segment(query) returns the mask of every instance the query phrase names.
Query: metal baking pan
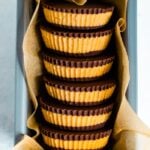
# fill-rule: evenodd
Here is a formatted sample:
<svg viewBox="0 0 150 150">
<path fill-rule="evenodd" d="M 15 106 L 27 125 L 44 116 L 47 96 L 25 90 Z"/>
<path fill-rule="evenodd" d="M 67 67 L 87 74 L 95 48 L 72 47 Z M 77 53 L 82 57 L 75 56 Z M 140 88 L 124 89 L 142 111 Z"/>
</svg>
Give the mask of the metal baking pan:
<svg viewBox="0 0 150 150">
<path fill-rule="evenodd" d="M 0 18 L 0 22 L 1 26 L 0 31 L 0 68 L 2 68 L 2 71 L 0 71 L 0 99 L 1 97 L 0 106 L 0 111 L 1 109 L 0 116 L 0 149 L 7 150 L 11 149 L 18 140 L 19 136 L 27 133 L 26 122 L 29 109 L 30 111 L 27 89 L 24 77 L 23 65 L 22 56 L 22 42 L 24 34 L 32 14 L 32 7 L 33 0 L 27 0 L 25 1 L 21 0 L 9 0 L 0 2 L 1 6 L 0 12 L 5 12 L 3 17 Z M 131 80 L 128 92 L 128 97 L 133 108 L 136 110 L 137 106 L 137 101 L 136 103 L 137 95 L 137 47 L 136 36 L 137 38 L 136 19 L 137 17 L 136 0 L 134 1 L 129 1 L 128 14 L 128 26 L 126 34 L 127 44 L 130 63 Z"/>
</svg>

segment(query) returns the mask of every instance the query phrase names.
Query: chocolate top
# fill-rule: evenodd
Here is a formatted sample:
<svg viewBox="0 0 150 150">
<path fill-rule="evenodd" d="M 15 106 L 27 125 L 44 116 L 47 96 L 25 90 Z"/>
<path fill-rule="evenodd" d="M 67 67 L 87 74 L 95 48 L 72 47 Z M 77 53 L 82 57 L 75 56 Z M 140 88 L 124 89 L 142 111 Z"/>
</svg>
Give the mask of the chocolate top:
<svg viewBox="0 0 150 150">
<path fill-rule="evenodd" d="M 98 3 L 93 1 L 91 3 L 90 1 L 84 5 L 83 6 L 79 6 L 73 3 L 68 2 L 60 0 L 55 1 L 53 0 L 50 1 L 46 0 L 42 0 L 42 6 L 48 9 L 55 11 L 70 13 L 83 14 L 97 14 L 101 13 L 112 12 L 114 10 L 114 6 L 110 6 L 109 4 L 105 5 L 107 4 Z"/>
<path fill-rule="evenodd" d="M 85 132 L 69 131 L 62 130 L 55 128 L 50 125 L 41 125 L 40 127 L 41 133 L 49 137 L 57 139 L 66 140 L 93 140 L 99 139 L 107 136 L 111 136 L 110 135 L 112 131 L 113 130 L 109 128 L 105 128 L 97 130 Z"/>
<path fill-rule="evenodd" d="M 55 113 L 62 114 L 78 116 L 93 116 L 97 115 L 104 114 L 111 112 L 113 108 L 113 100 L 110 100 L 105 103 L 95 106 L 91 106 L 87 107 L 83 106 L 81 108 L 81 106 L 79 107 L 75 106 L 71 106 L 65 105 L 60 102 L 57 101 L 50 97 L 39 97 L 39 102 L 42 108 L 44 108 L 44 109 Z"/>
<path fill-rule="evenodd" d="M 82 57 L 80 58 L 60 56 L 54 54 L 47 51 L 43 51 L 42 54 L 43 58 L 47 61 L 55 65 L 70 67 L 80 68 L 84 68 L 93 67 L 102 66 L 110 63 L 114 61 L 115 57 L 113 54 L 105 53 L 107 54 L 101 54 L 100 56 L 86 57 L 88 58 L 83 57 L 82 59 Z"/>
<path fill-rule="evenodd" d="M 55 78 L 48 75 L 44 75 L 43 78 L 44 82 L 49 85 L 58 88 L 66 90 L 80 92 L 84 91 L 86 92 L 95 91 L 99 90 L 99 91 L 103 90 L 116 86 L 116 82 L 112 79 L 111 79 L 104 77 L 101 78 L 95 81 L 81 82 L 64 81 L 63 81 L 56 79 Z"/>
<path fill-rule="evenodd" d="M 72 37 L 77 38 L 75 37 L 81 38 L 85 38 L 98 37 L 102 36 L 111 35 L 113 33 L 113 29 L 111 28 L 110 30 L 110 27 L 106 29 L 107 28 L 103 29 L 105 28 L 101 29 L 89 30 L 88 31 L 84 30 L 79 31 L 75 30 L 63 30 L 62 28 L 58 28 L 51 25 L 43 21 L 43 22 L 40 23 L 40 28 L 52 34 L 59 36 L 70 37 Z"/>
</svg>

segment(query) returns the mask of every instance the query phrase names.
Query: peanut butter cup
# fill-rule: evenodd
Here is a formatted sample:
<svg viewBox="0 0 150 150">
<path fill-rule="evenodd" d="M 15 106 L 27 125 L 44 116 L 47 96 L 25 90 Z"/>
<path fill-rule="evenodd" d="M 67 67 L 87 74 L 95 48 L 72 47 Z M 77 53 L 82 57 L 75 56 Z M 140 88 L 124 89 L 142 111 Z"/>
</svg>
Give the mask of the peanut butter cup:
<svg viewBox="0 0 150 150">
<path fill-rule="evenodd" d="M 76 56 L 77 55 L 81 56 L 84 55 L 96 55 L 100 53 L 106 49 L 111 39 L 112 33 L 113 33 L 113 29 L 103 29 L 88 31 L 84 32 L 86 31 L 64 30 L 57 28 L 57 29 L 44 23 L 43 25 L 41 22 L 40 28 L 42 37 L 45 44 L 46 48 L 51 49 L 55 52 L 59 53 L 63 53 L 63 54 Z"/>
<path fill-rule="evenodd" d="M 99 104 L 108 99 L 112 96 L 116 87 L 116 83 L 115 81 L 111 79 L 107 79 L 103 80 L 99 79 L 95 81 L 81 82 L 73 82 L 57 80 L 53 77 L 46 75 L 42 78 L 44 79 L 46 89 L 49 95 L 54 98 L 57 99 L 62 102 L 72 105 L 79 105 L 83 106 L 90 105 L 95 105 Z"/>
<path fill-rule="evenodd" d="M 102 104 L 100 105 L 87 107 L 83 106 L 70 106 L 62 104 L 59 102 L 58 102 L 52 98 L 44 97 L 39 97 L 39 101 L 41 108 L 41 110 L 45 120 L 50 123 L 59 127 L 60 128 L 64 129 L 80 131 L 83 130 L 83 131 L 88 130 L 93 130 L 102 128 L 106 123 L 110 116 L 112 112 L 113 106 L 113 102 L 111 101 L 108 103 Z"/>
<path fill-rule="evenodd" d="M 110 54 L 105 54 L 98 56 L 86 58 L 78 58 L 61 56 L 55 55 L 51 53 L 45 52 L 42 53 L 44 65 L 48 73 L 49 73 L 62 79 L 76 81 L 87 81 L 94 80 L 104 75 L 109 72 L 112 67 L 114 60 L 114 55 Z"/>
<path fill-rule="evenodd" d="M 112 16 L 114 8 L 115 7 L 107 4 L 96 3 L 92 1 L 93 2 L 89 2 L 83 6 L 79 6 L 73 3 L 66 2 L 61 0 L 54 1 L 54 0 L 49 1 L 47 0 L 42 0 L 42 6 L 45 18 L 47 21 L 48 22 L 56 26 L 64 27 L 64 28 L 83 29 L 89 29 L 98 28 L 104 26 L 108 23 Z"/>
<path fill-rule="evenodd" d="M 72 149 L 79 150 L 102 150 L 107 144 L 112 131 L 112 129 L 108 128 L 101 129 L 93 131 L 82 132 L 66 131 L 57 129 L 51 126 L 49 126 L 41 125 L 40 130 L 45 144 L 49 146 L 52 149 L 59 149 L 74 150 Z"/>
</svg>

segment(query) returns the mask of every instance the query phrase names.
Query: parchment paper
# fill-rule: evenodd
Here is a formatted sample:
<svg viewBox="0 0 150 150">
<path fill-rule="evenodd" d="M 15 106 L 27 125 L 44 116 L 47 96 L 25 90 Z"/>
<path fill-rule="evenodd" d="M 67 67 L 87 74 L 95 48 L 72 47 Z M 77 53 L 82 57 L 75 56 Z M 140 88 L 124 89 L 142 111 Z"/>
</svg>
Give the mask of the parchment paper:
<svg viewBox="0 0 150 150">
<path fill-rule="evenodd" d="M 126 93 L 129 81 L 129 62 L 125 46 L 122 39 L 121 32 L 124 32 L 126 28 L 126 18 L 127 0 L 99 0 L 100 2 L 103 1 L 110 3 L 111 2 L 118 8 L 119 18 L 115 27 L 115 39 L 117 47 L 118 63 L 119 88 L 117 98 L 118 106 L 119 106 L 113 132 L 114 145 L 112 149 L 117 150 L 150 150 L 150 130 L 138 117 L 132 109 L 129 104 L 126 97 Z M 38 125 L 36 121 L 35 115 L 38 105 L 36 97 L 38 94 L 38 79 L 42 72 L 42 64 L 40 58 L 38 54 L 40 50 L 39 40 L 37 34 L 36 27 L 38 15 L 39 10 L 40 0 L 37 0 L 37 6 L 34 13 L 28 28 L 24 37 L 23 45 L 24 63 L 25 74 L 28 87 L 30 95 L 31 102 L 33 103 L 34 109 L 33 113 L 29 117 L 27 123 L 27 127 L 35 131 L 36 133 L 33 138 L 26 135 L 14 148 L 14 150 L 42 150 L 43 148 L 35 141 L 39 134 L 39 130 Z M 87 0 L 68 0 L 74 2 L 79 5 L 85 4 Z"/>
</svg>

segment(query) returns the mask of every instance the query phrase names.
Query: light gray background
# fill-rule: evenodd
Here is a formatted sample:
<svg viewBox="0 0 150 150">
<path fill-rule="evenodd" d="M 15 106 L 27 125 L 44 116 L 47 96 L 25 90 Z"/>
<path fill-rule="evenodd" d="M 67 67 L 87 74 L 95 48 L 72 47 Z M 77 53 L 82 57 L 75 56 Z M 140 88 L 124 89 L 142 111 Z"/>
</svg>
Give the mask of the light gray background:
<svg viewBox="0 0 150 150">
<path fill-rule="evenodd" d="M 15 126 L 14 122 L 15 110 L 15 93 L 16 93 L 15 89 L 16 75 L 15 77 L 16 71 L 15 67 L 16 65 L 16 29 L 17 11 L 16 13 L 17 1 L 15 0 L 10 0 L 6 1 L 0 0 L 0 149 L 5 150 L 9 150 L 10 148 L 14 143 L 14 132 Z"/>
<path fill-rule="evenodd" d="M 28 103 L 27 102 L 27 92 L 23 75 L 22 62 L 23 62 L 22 55 L 22 43 L 23 35 L 29 20 L 31 7 L 28 7 L 28 11 L 26 11 L 27 6 L 31 6 L 31 0 L 10 0 L 4 1 L 0 0 L 0 150 L 8 150 L 12 149 L 19 135 L 26 133 L 26 129 L 27 107 Z"/>
<path fill-rule="evenodd" d="M 138 102 L 137 106 L 138 114 L 146 124 L 150 127 L 150 6 L 150 1 L 146 0 L 139 0 L 138 3 L 138 12 L 137 16 L 138 20 L 138 27 L 137 25 L 138 30 L 137 35 L 138 35 L 137 42 L 138 62 Z"/>
</svg>

